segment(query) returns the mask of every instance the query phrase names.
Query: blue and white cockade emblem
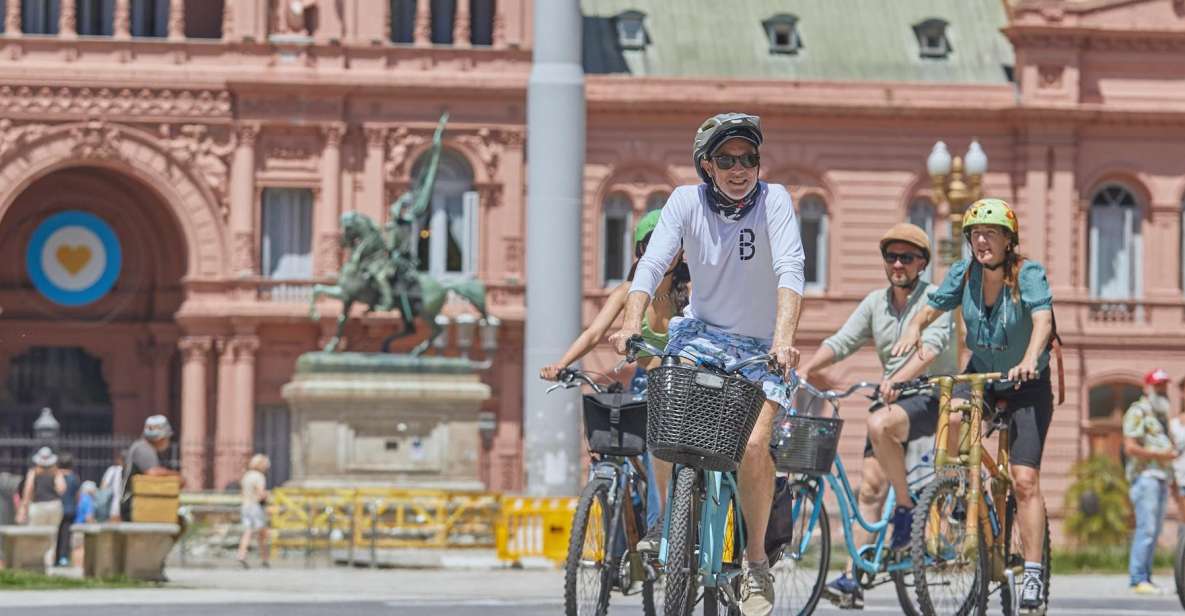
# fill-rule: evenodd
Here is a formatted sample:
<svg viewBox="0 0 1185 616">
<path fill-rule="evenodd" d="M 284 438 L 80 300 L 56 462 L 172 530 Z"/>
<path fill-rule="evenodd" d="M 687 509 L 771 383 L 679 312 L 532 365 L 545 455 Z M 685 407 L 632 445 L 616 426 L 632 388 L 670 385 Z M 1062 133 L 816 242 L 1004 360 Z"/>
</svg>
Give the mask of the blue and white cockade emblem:
<svg viewBox="0 0 1185 616">
<path fill-rule="evenodd" d="M 109 292 L 119 277 L 122 263 L 121 247 L 118 238 L 108 223 L 93 214 L 80 211 L 67 211 L 53 215 L 42 222 L 34 232 L 26 252 L 26 270 L 35 288 L 50 301 L 63 306 L 83 306 L 99 300 Z"/>
</svg>

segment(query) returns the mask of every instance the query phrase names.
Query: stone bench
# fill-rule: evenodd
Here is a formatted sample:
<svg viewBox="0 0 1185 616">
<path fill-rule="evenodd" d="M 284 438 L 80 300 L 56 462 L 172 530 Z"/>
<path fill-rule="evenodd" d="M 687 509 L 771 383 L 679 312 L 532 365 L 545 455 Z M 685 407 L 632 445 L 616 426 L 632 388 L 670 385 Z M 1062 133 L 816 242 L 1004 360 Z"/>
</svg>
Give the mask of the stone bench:
<svg viewBox="0 0 1185 616">
<path fill-rule="evenodd" d="M 54 548 L 59 528 L 55 526 L 23 526 L 0 526 L 0 553 L 7 568 L 40 571 L 46 571 L 46 553 Z"/>
<path fill-rule="evenodd" d="M 114 523 L 75 525 L 73 530 L 84 533 L 84 576 L 90 578 L 108 578 L 120 575 L 139 580 L 163 580 L 165 562 L 180 532 L 179 524 L 118 522 Z"/>
</svg>

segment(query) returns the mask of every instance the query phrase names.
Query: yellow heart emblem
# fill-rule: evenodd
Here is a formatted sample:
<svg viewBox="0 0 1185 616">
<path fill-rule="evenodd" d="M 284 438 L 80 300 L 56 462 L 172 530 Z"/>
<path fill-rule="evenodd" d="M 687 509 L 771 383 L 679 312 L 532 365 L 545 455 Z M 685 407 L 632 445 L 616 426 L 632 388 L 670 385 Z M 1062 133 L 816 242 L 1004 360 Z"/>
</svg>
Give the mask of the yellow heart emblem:
<svg viewBox="0 0 1185 616">
<path fill-rule="evenodd" d="M 89 262 L 92 256 L 90 248 L 85 245 L 61 245 L 56 252 L 56 257 L 60 265 L 68 272 L 72 275 L 77 275 Z"/>
</svg>

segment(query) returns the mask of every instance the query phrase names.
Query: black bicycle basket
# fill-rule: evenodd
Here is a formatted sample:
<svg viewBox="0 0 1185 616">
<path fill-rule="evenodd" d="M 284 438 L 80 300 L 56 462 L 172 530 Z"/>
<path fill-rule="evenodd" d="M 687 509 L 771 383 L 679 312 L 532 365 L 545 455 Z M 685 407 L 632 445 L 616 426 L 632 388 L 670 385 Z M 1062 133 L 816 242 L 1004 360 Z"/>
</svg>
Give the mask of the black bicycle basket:
<svg viewBox="0 0 1185 616">
<path fill-rule="evenodd" d="M 750 435 L 759 416 L 765 397 L 760 386 L 738 376 L 726 376 L 691 366 L 659 366 L 648 372 L 648 394 L 649 420 L 647 428 L 647 445 L 653 455 L 663 460 L 706 470 L 734 471 L 742 459 Z"/>
<path fill-rule="evenodd" d="M 843 419 L 805 415 L 785 415 L 775 428 L 773 441 L 775 449 L 775 467 L 779 472 L 800 473 L 815 475 L 829 474 L 836 456 L 839 439 L 842 431 Z"/>
<path fill-rule="evenodd" d="M 586 394 L 583 398 L 584 420 L 585 432 L 590 451 L 603 455 L 622 456 L 634 456 L 643 454 L 646 447 L 647 405 L 645 398 L 641 394 L 621 393 Z"/>
</svg>

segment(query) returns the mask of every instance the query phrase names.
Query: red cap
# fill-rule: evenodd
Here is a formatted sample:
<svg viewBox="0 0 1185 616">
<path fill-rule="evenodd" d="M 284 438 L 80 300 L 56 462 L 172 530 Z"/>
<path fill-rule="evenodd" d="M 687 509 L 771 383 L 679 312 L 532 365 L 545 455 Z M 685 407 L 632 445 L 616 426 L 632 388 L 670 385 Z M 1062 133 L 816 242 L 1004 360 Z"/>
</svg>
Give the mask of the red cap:
<svg viewBox="0 0 1185 616">
<path fill-rule="evenodd" d="M 1144 381 L 1146 385 L 1157 385 L 1167 383 L 1171 380 L 1167 372 L 1160 367 L 1149 372 L 1145 376 Z"/>
</svg>

